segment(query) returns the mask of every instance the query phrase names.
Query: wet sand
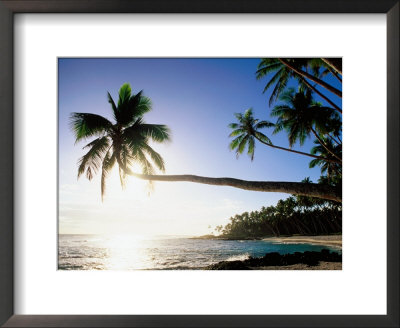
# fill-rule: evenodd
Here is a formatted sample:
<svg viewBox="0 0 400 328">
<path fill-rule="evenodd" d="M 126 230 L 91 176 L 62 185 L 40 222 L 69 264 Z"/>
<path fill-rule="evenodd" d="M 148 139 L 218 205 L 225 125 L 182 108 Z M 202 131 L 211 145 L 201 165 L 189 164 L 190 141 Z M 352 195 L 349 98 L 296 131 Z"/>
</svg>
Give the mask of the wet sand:
<svg viewBox="0 0 400 328">
<path fill-rule="evenodd" d="M 342 245 L 342 235 L 331 235 L 309 236 L 302 236 L 298 235 L 300 236 L 280 237 L 274 237 L 264 238 L 263 240 L 275 242 L 280 243 L 305 243 L 321 245 L 340 247 L 341 249 Z"/>
<path fill-rule="evenodd" d="M 326 262 L 320 261 L 318 265 L 314 266 L 309 266 L 305 264 L 298 264 L 283 266 L 270 266 L 256 267 L 250 269 L 257 270 L 342 270 L 342 263 L 340 262 Z"/>
</svg>

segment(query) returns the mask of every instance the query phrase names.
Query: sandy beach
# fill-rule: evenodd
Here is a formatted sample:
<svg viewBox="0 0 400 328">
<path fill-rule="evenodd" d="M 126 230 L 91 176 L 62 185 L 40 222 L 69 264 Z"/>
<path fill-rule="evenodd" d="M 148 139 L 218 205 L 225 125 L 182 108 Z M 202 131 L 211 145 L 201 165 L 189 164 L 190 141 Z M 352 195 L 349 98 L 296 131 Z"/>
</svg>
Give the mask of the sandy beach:
<svg viewBox="0 0 400 328">
<path fill-rule="evenodd" d="M 320 261 L 318 265 L 314 266 L 308 266 L 310 265 L 300 263 L 298 264 L 282 266 L 267 266 L 252 268 L 250 269 L 257 270 L 342 270 L 342 262 L 328 262 Z"/>
<path fill-rule="evenodd" d="M 309 236 L 302 236 L 298 235 L 300 236 L 280 237 L 274 237 L 264 238 L 263 240 L 280 243 L 305 243 L 323 245 L 329 246 L 342 247 L 342 235 L 331 235 Z"/>
</svg>

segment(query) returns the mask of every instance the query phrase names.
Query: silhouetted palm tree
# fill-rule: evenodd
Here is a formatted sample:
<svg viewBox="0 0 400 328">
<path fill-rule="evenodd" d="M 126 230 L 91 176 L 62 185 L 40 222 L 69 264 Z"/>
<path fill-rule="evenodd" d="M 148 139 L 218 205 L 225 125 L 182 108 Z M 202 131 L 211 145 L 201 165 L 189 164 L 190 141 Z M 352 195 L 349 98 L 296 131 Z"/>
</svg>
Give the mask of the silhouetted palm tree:
<svg viewBox="0 0 400 328">
<path fill-rule="evenodd" d="M 235 137 L 230 144 L 230 150 L 236 150 L 237 157 L 243 152 L 247 145 L 249 155 L 253 160 L 254 156 L 255 144 L 255 139 L 267 146 L 278 149 L 310 157 L 328 160 L 332 159 L 321 158 L 315 155 L 291 149 L 274 145 L 266 135 L 259 131 L 259 129 L 270 127 L 275 127 L 275 124 L 267 121 L 260 121 L 254 118 L 251 107 L 245 111 L 245 114 L 237 113 L 235 115 L 239 123 L 232 123 L 228 125 L 233 130 L 230 135 L 230 137 Z M 337 159 L 335 159 L 336 163 Z"/>
<path fill-rule="evenodd" d="M 272 127 L 275 125 L 273 123 L 266 121 L 260 121 L 253 117 L 252 108 L 246 110 L 244 114 L 236 113 L 235 116 L 239 123 L 232 123 L 228 125 L 233 130 L 229 136 L 232 137 L 237 137 L 230 142 L 230 147 L 232 150 L 236 150 L 237 157 L 242 154 L 247 144 L 248 151 L 248 155 L 254 160 L 255 140 L 256 139 L 268 145 L 272 144 L 271 140 L 265 135 L 258 130 L 267 127 Z"/>
<path fill-rule="evenodd" d="M 342 74 L 342 59 L 340 58 L 321 58 L 325 63 L 331 67 L 337 72 L 340 74 Z"/>
<path fill-rule="evenodd" d="M 257 79 L 260 79 L 266 76 L 270 73 L 274 73 L 274 74 L 265 87 L 263 92 L 265 92 L 274 85 L 274 87 L 269 100 L 269 106 L 278 99 L 281 94 L 286 88 L 290 79 L 293 78 L 297 80 L 299 84 L 313 91 L 326 101 L 338 111 L 342 114 L 342 109 L 322 93 L 314 86 L 302 75 L 292 69 L 293 67 L 297 67 L 300 71 L 301 68 L 310 66 L 314 75 L 319 75 L 319 68 L 325 65 L 323 61 L 317 58 L 305 58 L 287 59 L 283 60 L 278 58 L 264 58 L 260 61 L 256 75 Z M 290 62 L 290 65 L 286 64 Z"/>
<path fill-rule="evenodd" d="M 292 88 L 289 89 L 278 98 L 284 103 L 274 107 L 270 115 L 273 116 L 278 117 L 275 127 L 274 134 L 283 130 L 283 129 L 287 131 L 290 147 L 292 147 L 298 140 L 301 146 L 306 139 L 312 133 L 322 146 L 336 158 L 336 162 L 342 159 L 327 147 L 319 134 L 323 135 L 328 133 L 328 123 L 334 115 L 333 109 L 327 107 L 323 107 L 321 104 L 314 101 L 310 90 L 300 90 L 297 92 Z"/>
<path fill-rule="evenodd" d="M 71 113 L 71 126 L 76 138 L 76 142 L 89 138 L 98 137 L 82 148 L 90 150 L 79 160 L 78 177 L 86 172 L 87 179 L 91 180 L 94 174 L 101 170 L 101 196 L 104 196 L 107 176 L 114 165 L 118 163 L 121 184 L 123 187 L 127 168 L 136 162 L 141 166 L 143 174 L 151 174 L 155 172 L 153 165 L 161 171 L 165 170 L 163 158 L 149 145 L 149 141 L 164 142 L 170 140 L 170 133 L 167 126 L 156 124 L 146 124 L 143 119 L 144 114 L 151 110 L 151 103 L 148 97 L 143 96 L 142 91 L 134 95 L 129 84 L 125 84 L 120 88 L 118 101 L 116 105 L 109 92 L 108 97 L 115 123 L 100 115 L 88 113 Z"/>
<path fill-rule="evenodd" d="M 341 175 L 342 166 L 336 163 L 330 162 L 320 159 L 313 159 L 309 164 L 310 169 L 316 166 L 320 166 L 322 174 L 326 173 L 329 180 L 333 175 Z M 317 140 L 313 141 L 316 145 L 311 149 L 311 153 L 320 155 L 327 158 L 333 158 L 332 152 L 334 152 L 336 155 L 341 157 L 341 145 L 336 145 L 329 139 L 325 139 L 325 144 L 327 144 L 331 152 L 328 152 L 325 147 L 321 145 L 321 143 Z"/>
<path fill-rule="evenodd" d="M 192 175 L 155 175 L 153 165 L 164 172 L 164 162 L 161 156 L 149 146 L 149 141 L 162 142 L 169 140 L 169 130 L 165 125 L 147 124 L 143 122 L 143 115 L 151 109 L 150 100 L 142 95 L 142 91 L 132 96 L 129 84 L 124 84 L 119 91 L 118 105 L 117 106 L 109 93 L 108 98 L 114 115 L 115 123 L 99 115 L 87 113 L 71 113 L 71 126 L 77 141 L 94 137 L 98 137 L 85 146 L 90 149 L 79 161 L 78 177 L 85 172 L 89 181 L 100 168 L 102 172 L 101 183 L 101 194 L 103 198 L 105 190 L 105 181 L 107 176 L 114 164 L 118 164 L 121 182 L 123 187 L 126 174 L 148 181 L 167 181 L 171 182 L 184 181 L 211 185 L 228 186 L 248 190 L 267 192 L 279 192 L 317 197 L 334 200 L 341 202 L 341 191 L 328 185 L 308 184 L 297 182 L 251 181 L 229 178 L 217 178 Z M 138 163 L 142 169 L 142 174 L 133 172 L 129 167 L 134 163 Z M 319 156 L 306 154 L 311 157 L 319 159 Z M 285 149 L 271 144 L 270 147 Z M 302 153 L 292 150 L 288 150 L 293 152 Z"/>
<path fill-rule="evenodd" d="M 318 77 L 303 70 L 301 64 L 305 59 L 300 58 L 298 59 L 294 59 L 278 58 L 279 61 L 297 74 L 318 84 L 336 95 L 341 98 L 342 98 L 342 92 L 331 85 L 320 79 Z M 300 62 L 300 65 L 296 64 Z"/>
</svg>

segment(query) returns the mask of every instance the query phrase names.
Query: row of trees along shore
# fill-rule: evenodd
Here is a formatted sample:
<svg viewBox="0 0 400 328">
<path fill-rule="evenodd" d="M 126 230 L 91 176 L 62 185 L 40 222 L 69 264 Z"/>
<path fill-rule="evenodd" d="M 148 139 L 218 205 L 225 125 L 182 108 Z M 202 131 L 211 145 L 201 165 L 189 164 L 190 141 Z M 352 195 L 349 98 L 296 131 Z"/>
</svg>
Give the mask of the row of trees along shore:
<svg viewBox="0 0 400 328">
<path fill-rule="evenodd" d="M 262 207 L 259 211 L 245 212 L 234 216 L 229 219 L 230 222 L 224 226 L 220 225 L 215 228 L 218 238 L 229 239 L 235 239 L 258 238 L 275 236 L 275 237 L 299 234 L 302 235 L 314 235 L 342 233 L 342 208 L 341 203 L 317 198 L 294 195 L 284 200 L 279 200 L 276 206 Z M 302 181 L 306 183 L 311 183 L 308 177 Z"/>
<path fill-rule="evenodd" d="M 122 187 L 127 175 L 150 181 L 185 181 L 212 185 L 229 186 L 253 191 L 270 192 L 279 192 L 340 202 L 342 197 L 341 187 L 342 153 L 341 129 L 342 125 L 341 91 L 342 71 L 340 58 L 265 58 L 260 60 L 256 75 L 258 79 L 269 78 L 264 91 L 272 90 L 269 102 L 271 107 L 275 103 L 270 115 L 277 120 L 273 122 L 254 118 L 252 108 L 247 109 L 244 113 L 235 114 L 237 122 L 230 124 L 232 141 L 230 147 L 239 156 L 247 147 L 247 152 L 253 160 L 256 141 L 275 150 L 293 153 L 293 156 L 306 156 L 310 158 L 310 167 L 319 166 L 325 183 L 315 183 L 276 181 L 250 181 L 231 178 L 219 178 L 190 175 L 172 175 L 156 174 L 156 170 L 165 171 L 164 159 L 149 145 L 150 141 L 161 143 L 171 140 L 168 126 L 157 124 L 147 124 L 144 120 L 144 115 L 152 109 L 151 100 L 141 92 L 133 94 L 129 84 L 124 84 L 120 89 L 117 104 L 108 92 L 108 98 L 112 111 L 114 122 L 100 115 L 88 113 L 72 113 L 70 123 L 77 142 L 88 139 L 94 139 L 82 148 L 88 152 L 78 161 L 78 176 L 85 174 L 90 181 L 95 173 L 101 172 L 101 194 L 102 200 L 106 190 L 106 179 L 113 166 L 117 163 Z M 272 129 L 272 135 L 278 133 L 286 133 L 290 146 L 277 145 L 264 133 L 259 130 Z M 297 150 L 292 147 L 297 143 L 301 147 L 307 138 L 313 138 L 315 145 L 310 152 Z M 142 169 L 141 173 L 133 172 L 130 168 L 133 163 L 138 163 Z"/>
</svg>

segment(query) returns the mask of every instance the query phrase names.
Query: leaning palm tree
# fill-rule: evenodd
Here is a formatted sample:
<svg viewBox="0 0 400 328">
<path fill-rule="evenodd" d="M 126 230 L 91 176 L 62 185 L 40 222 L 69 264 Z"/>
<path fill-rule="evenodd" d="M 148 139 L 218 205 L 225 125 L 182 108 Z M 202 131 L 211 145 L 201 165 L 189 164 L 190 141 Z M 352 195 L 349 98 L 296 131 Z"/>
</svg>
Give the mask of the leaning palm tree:
<svg viewBox="0 0 400 328">
<path fill-rule="evenodd" d="M 341 162 L 341 158 L 334 153 L 325 143 L 320 134 L 324 135 L 329 133 L 331 128 L 329 123 L 334 119 L 338 119 L 332 109 L 328 107 L 324 107 L 319 103 L 314 101 L 310 90 L 299 90 L 297 93 L 292 87 L 280 96 L 281 104 L 274 107 L 271 113 L 271 116 L 279 117 L 275 125 L 274 134 L 286 129 L 288 136 L 290 148 L 298 141 L 302 146 L 307 137 L 312 133 L 322 146 L 336 158 L 336 162 Z"/>
<path fill-rule="evenodd" d="M 237 157 L 242 154 L 247 145 L 247 152 L 253 161 L 255 148 L 255 140 L 257 140 L 263 144 L 273 148 L 282 150 L 323 160 L 332 160 L 319 156 L 299 151 L 289 148 L 274 145 L 268 137 L 258 130 L 263 128 L 276 127 L 276 125 L 267 121 L 260 121 L 253 116 L 252 108 L 248 108 L 244 114 L 238 113 L 234 114 L 239 122 L 229 124 L 229 127 L 233 130 L 229 136 L 231 137 L 235 137 L 231 142 L 229 146 L 231 150 L 235 150 Z M 337 159 L 332 161 L 337 161 Z"/>
<path fill-rule="evenodd" d="M 342 92 L 331 85 L 320 79 L 316 76 L 307 72 L 306 70 L 303 70 L 304 65 L 302 63 L 304 59 L 301 58 L 297 59 L 293 59 L 279 58 L 277 59 L 283 64 L 289 68 L 295 73 L 298 75 L 310 80 L 318 84 L 327 90 L 339 97 L 342 98 Z M 296 63 L 300 62 L 300 65 Z"/>
<path fill-rule="evenodd" d="M 71 113 L 71 126 L 76 138 L 76 142 L 86 139 L 96 137 L 82 149 L 88 149 L 87 153 L 79 160 L 78 179 L 84 172 L 90 181 L 94 174 L 101 170 L 101 197 L 104 197 L 107 177 L 114 165 L 118 163 L 121 185 L 124 186 L 128 167 L 137 162 L 141 166 L 143 174 L 155 174 L 154 166 L 161 171 L 165 170 L 164 162 L 161 156 L 149 145 L 150 141 L 161 143 L 170 140 L 170 133 L 167 126 L 156 124 L 146 124 L 143 119 L 144 114 L 152 110 L 150 99 L 144 96 L 142 91 L 134 95 L 129 84 L 125 84 L 120 88 L 118 103 L 116 104 L 108 92 L 108 101 L 111 106 L 114 122 L 100 115 L 88 113 Z"/>
<path fill-rule="evenodd" d="M 325 63 L 334 69 L 337 73 L 342 74 L 342 59 L 340 58 L 321 58 Z"/>
<path fill-rule="evenodd" d="M 85 173 L 89 180 L 101 169 L 102 173 L 101 182 L 101 194 L 104 195 L 106 178 L 113 166 L 117 164 L 119 169 L 121 184 L 123 185 L 127 174 L 148 181 L 190 182 L 213 185 L 229 186 L 246 190 L 265 192 L 279 192 L 309 196 L 341 201 L 341 190 L 328 185 L 306 184 L 299 182 L 257 181 L 250 181 L 231 178 L 217 178 L 192 175 L 160 175 L 154 174 L 154 164 L 159 170 L 164 171 L 164 162 L 161 156 L 149 145 L 149 141 L 162 142 L 169 140 L 169 130 L 165 125 L 147 124 L 143 122 L 143 115 L 151 109 L 150 100 L 142 95 L 142 91 L 133 96 L 129 84 L 124 84 L 119 91 L 119 98 L 117 106 L 109 93 L 108 98 L 115 119 L 115 123 L 99 115 L 87 113 L 71 113 L 71 126 L 77 141 L 95 137 L 96 138 L 83 148 L 89 148 L 88 152 L 79 160 L 78 177 Z M 137 162 L 142 167 L 142 173 L 133 172 L 129 166 Z M 311 157 L 319 158 L 319 156 L 307 154 Z M 283 148 L 270 144 L 275 148 Z"/>
<path fill-rule="evenodd" d="M 263 92 L 265 92 L 269 89 L 274 86 L 269 101 L 270 107 L 274 101 L 276 101 L 285 90 L 291 78 L 293 78 L 297 80 L 299 84 L 313 91 L 326 101 L 339 112 L 342 113 L 342 109 L 338 106 L 308 81 L 304 75 L 300 74 L 300 69 L 302 72 L 302 68 L 310 66 L 313 74 L 312 76 L 316 78 L 319 76 L 319 68 L 323 66 L 327 68 L 324 62 L 317 58 L 299 58 L 293 59 L 271 58 L 264 58 L 260 61 L 256 75 L 257 79 L 261 79 L 272 74 L 273 74 L 271 78 L 266 85 Z M 318 81 L 323 81 L 319 78 Z"/>
</svg>

